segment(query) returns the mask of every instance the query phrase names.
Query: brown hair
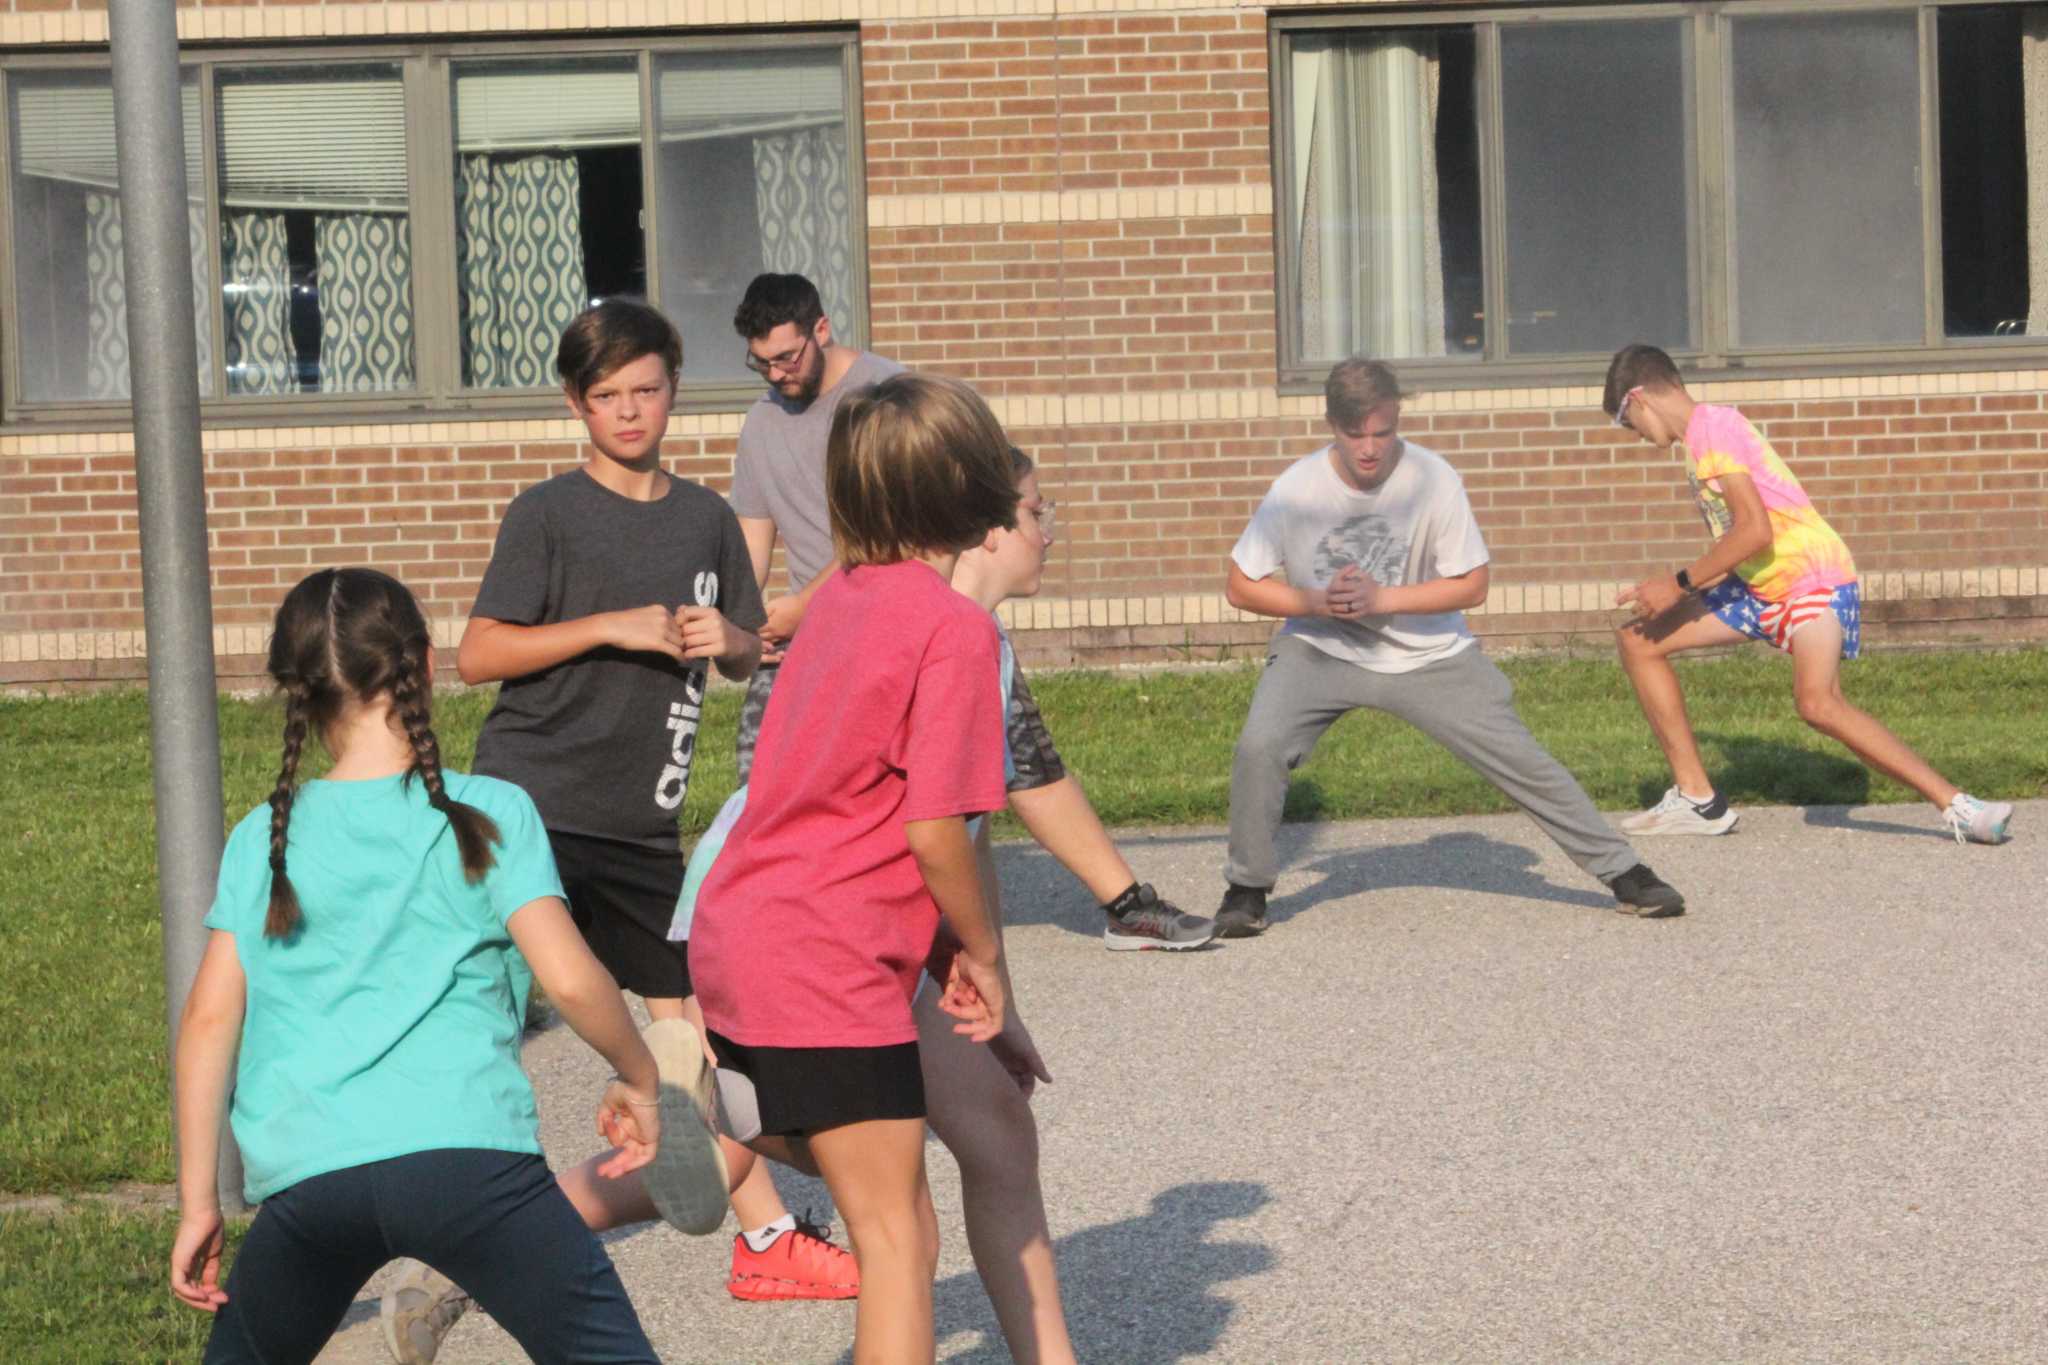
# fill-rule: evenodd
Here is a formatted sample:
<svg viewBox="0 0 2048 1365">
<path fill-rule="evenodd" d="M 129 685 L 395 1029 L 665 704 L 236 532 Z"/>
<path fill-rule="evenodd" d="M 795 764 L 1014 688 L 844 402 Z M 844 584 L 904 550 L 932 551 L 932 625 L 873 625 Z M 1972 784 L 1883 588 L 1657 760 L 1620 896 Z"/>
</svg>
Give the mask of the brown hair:
<svg viewBox="0 0 2048 1365">
<path fill-rule="evenodd" d="M 743 340 L 753 341 L 766 336 L 784 323 L 794 323 L 804 332 L 809 332 L 825 314 L 819 291 L 804 275 L 767 272 L 756 276 L 749 284 L 735 312 L 733 321 L 735 330 Z"/>
<path fill-rule="evenodd" d="M 1337 363 L 1330 371 L 1325 383 L 1326 417 L 1330 423 L 1340 429 L 1349 430 L 1364 422 L 1370 412 L 1388 403 L 1401 401 L 1405 396 L 1391 367 L 1383 362 L 1354 357 Z"/>
<path fill-rule="evenodd" d="M 394 578 L 366 567 L 317 571 L 292 589 L 276 614 L 266 667 L 285 697 L 284 745 L 280 775 L 269 801 L 272 811 L 270 846 L 271 890 L 264 935 L 274 938 L 290 935 L 301 919 L 300 905 L 286 871 L 287 832 L 302 749 L 309 730 L 326 730 L 348 702 L 389 694 L 415 755 L 406 780 L 421 779 L 433 807 L 449 819 L 469 882 L 479 881 L 495 861 L 490 846 L 500 838 L 497 826 L 483 811 L 450 798 L 445 790 L 436 735 L 430 726 L 429 630 L 413 595 Z"/>
<path fill-rule="evenodd" d="M 664 314 L 641 300 L 621 297 L 607 300 L 578 314 L 563 331 L 558 347 L 555 366 L 563 386 L 580 402 L 591 387 L 627 364 L 652 353 L 661 357 L 673 389 L 683 363 L 683 343 L 679 332 Z"/>
<path fill-rule="evenodd" d="M 925 553 L 963 550 L 996 528 L 1015 528 L 1019 477 L 1013 470 L 1011 443 L 986 405 L 968 386 L 955 380 L 903 373 L 848 395 L 835 412 L 828 442 L 826 476 L 831 526 L 838 559 L 845 566 L 894 563 Z"/>
<path fill-rule="evenodd" d="M 1623 397 L 1633 389 L 1644 386 L 1683 389 L 1683 380 L 1675 363 L 1663 349 L 1643 343 L 1633 343 L 1620 349 L 1613 357 L 1606 378 L 1602 402 L 1604 411 L 1612 418 L 1619 410 Z"/>
<path fill-rule="evenodd" d="M 1016 480 L 1020 482 L 1035 472 L 1035 464 L 1031 457 L 1020 448 L 1012 445 L 1009 450 L 1012 471 Z"/>
</svg>

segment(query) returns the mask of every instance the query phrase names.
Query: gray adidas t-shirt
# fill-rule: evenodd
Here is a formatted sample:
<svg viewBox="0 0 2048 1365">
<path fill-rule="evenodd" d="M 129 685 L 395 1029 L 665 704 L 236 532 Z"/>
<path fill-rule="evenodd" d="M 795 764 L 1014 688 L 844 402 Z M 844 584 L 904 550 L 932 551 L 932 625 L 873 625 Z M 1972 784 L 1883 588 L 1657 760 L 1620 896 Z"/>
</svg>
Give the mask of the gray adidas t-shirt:
<svg viewBox="0 0 2048 1365">
<path fill-rule="evenodd" d="M 548 829 L 668 849 L 679 847 L 677 821 L 688 782 L 707 681 L 707 662 L 680 664 L 664 655 L 603 647 L 504 684 L 479 736 L 473 771 L 515 782 L 531 795 Z M 710 605 L 743 629 L 757 630 L 766 617 L 737 519 L 722 498 L 699 484 L 671 476 L 666 496 L 644 503 L 613 493 L 579 468 L 522 491 L 508 506 L 474 606 L 475 615 L 518 625 L 541 625 L 642 606 Z"/>
<path fill-rule="evenodd" d="M 901 364 L 862 351 L 839 383 L 802 408 L 795 408 L 771 388 L 748 411 L 739 437 L 731 495 L 732 508 L 740 517 L 772 519 L 785 546 L 791 591 L 798 591 L 835 559 L 826 495 L 825 460 L 831 422 L 839 402 L 849 393 L 905 371 Z"/>
</svg>

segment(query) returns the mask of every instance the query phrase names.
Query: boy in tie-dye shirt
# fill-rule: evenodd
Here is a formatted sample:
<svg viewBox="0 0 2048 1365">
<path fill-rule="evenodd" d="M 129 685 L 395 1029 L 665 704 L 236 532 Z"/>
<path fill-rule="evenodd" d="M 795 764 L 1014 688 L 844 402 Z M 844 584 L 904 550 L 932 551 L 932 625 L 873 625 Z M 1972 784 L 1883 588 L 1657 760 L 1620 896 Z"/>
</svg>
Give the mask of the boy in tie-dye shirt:
<svg viewBox="0 0 2048 1365">
<path fill-rule="evenodd" d="M 1662 448 L 1682 443 L 1695 499 L 1715 541 L 1699 559 L 1622 591 L 1618 603 L 1632 607 L 1636 618 L 1617 632 L 1621 660 L 1676 780 L 1658 804 L 1621 822 L 1630 834 L 1730 832 L 1739 818 L 1705 772 L 1670 657 L 1684 651 L 1760 639 L 1792 655 L 1797 711 L 1810 726 L 1843 744 L 1868 766 L 1919 792 L 1937 807 L 1958 842 L 2002 843 L 2013 812 L 2011 803 L 1980 801 L 1949 782 L 1875 719 L 1846 701 L 1839 684 L 1840 661 L 1860 653 L 1860 590 L 1849 548 L 1816 509 L 1786 464 L 1738 410 L 1693 401 L 1668 354 L 1640 343 L 1618 351 L 1608 371 L 1603 406 L 1618 424 Z"/>
</svg>

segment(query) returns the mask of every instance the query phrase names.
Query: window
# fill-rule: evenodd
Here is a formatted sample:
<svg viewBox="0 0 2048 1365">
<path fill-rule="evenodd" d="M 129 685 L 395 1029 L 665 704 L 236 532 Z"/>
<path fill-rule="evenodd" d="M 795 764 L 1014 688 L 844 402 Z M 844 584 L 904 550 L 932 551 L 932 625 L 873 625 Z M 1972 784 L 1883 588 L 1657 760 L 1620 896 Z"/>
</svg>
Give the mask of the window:
<svg viewBox="0 0 2048 1365">
<path fill-rule="evenodd" d="M 668 312 L 685 336 L 684 388 L 694 400 L 751 399 L 758 391 L 729 320 L 747 281 L 764 269 L 803 271 L 818 283 L 840 336 L 859 343 L 866 329 L 852 36 L 820 34 L 768 42 L 583 43 L 350 49 L 333 55 L 187 53 L 184 115 L 201 385 L 211 416 L 336 413 L 422 408 L 521 412 L 555 407 L 553 356 L 560 330 L 581 308 L 612 295 L 644 295 Z M 84 405 L 124 403 L 128 376 L 111 85 L 105 66 L 3 68 L 11 263 L 4 301 L 5 410 L 10 421 L 77 420 Z"/>
<path fill-rule="evenodd" d="M 1758 9 L 1679 3 L 1619 10 L 1461 12 L 1456 22 L 1314 16 L 1277 21 L 1276 195 L 1283 373 L 1304 383 L 1348 353 L 1396 360 L 1451 382 L 1586 374 L 1627 340 L 1651 340 L 1702 368 L 1874 364 L 2011 363 L 1985 351 L 2048 335 L 2048 103 L 2048 4 Z"/>
</svg>

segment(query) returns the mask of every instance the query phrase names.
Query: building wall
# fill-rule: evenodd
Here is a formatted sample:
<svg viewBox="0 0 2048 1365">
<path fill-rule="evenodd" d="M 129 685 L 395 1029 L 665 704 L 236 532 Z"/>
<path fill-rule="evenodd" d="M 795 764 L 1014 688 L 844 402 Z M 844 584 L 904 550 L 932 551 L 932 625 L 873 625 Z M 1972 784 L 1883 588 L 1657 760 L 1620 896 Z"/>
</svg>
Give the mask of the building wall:
<svg viewBox="0 0 2048 1365">
<path fill-rule="evenodd" d="M 1184 661 L 1255 654 L 1271 627 L 1230 610 L 1219 597 L 1227 551 L 1272 476 L 1320 443 L 1319 397 L 1278 392 L 1266 17 L 1259 7 L 1037 5 L 1031 0 L 553 0 L 549 3 L 333 5 L 180 4 L 181 31 L 192 41 L 700 26 L 859 23 L 863 72 L 871 345 L 909 364 L 972 381 L 1041 466 L 1061 527 L 1042 599 L 1009 609 L 1026 654 L 1042 662 Z M 1700 396 L 1741 403 L 1800 474 L 1865 570 L 1874 639 L 2037 638 L 2048 631 L 2048 420 L 2041 371 L 2003 371 L 1708 383 Z M 205 436 L 217 637 L 224 679 L 253 676 L 268 616 L 285 588 L 316 566 L 368 561 L 413 584 L 448 642 L 458 637 L 505 502 L 520 488 L 576 461 L 579 425 L 553 420 L 212 429 Z M 1617 586 L 1696 555 L 1704 538 L 1677 462 L 1606 423 L 1592 388 L 1469 388 L 1418 394 L 1403 427 L 1460 468 L 1494 555 L 1494 591 L 1474 627 L 1507 642 L 1602 641 Z M 124 432 L 0 432 L 0 684 L 141 677 L 143 640 L 131 438 Z M 0 0 L 0 48 L 104 43 L 106 12 L 52 0 Z M 677 472 L 725 487 L 740 415 L 679 415 L 667 447 Z"/>
</svg>

